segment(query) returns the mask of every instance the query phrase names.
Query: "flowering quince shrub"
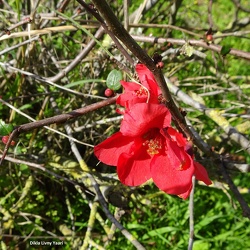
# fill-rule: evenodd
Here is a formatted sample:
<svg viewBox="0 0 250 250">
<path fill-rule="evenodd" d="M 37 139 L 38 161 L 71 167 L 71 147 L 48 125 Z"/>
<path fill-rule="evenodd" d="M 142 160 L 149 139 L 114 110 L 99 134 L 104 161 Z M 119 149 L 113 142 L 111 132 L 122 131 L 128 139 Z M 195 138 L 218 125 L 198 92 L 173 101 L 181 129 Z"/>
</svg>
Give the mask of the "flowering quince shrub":
<svg viewBox="0 0 250 250">
<path fill-rule="evenodd" d="M 192 145 L 184 136 L 175 129 L 171 127 L 171 114 L 164 104 L 159 102 L 159 97 L 161 93 L 152 73 L 142 64 L 137 64 L 136 71 L 140 79 L 140 83 L 120 81 L 124 88 L 124 93 L 119 96 L 116 103 L 125 108 L 122 112 L 119 108 L 116 112 L 124 114 L 119 131 L 101 143 L 94 147 L 94 153 L 99 160 L 108 165 L 116 166 L 118 176 L 121 182 L 128 186 L 138 186 L 152 179 L 158 188 L 169 194 L 176 195 L 184 199 L 188 198 L 192 188 L 192 178 L 193 174 L 197 179 L 210 186 L 211 182 L 205 169 L 202 165 L 194 161 L 194 157 L 192 153 Z"/>
</svg>

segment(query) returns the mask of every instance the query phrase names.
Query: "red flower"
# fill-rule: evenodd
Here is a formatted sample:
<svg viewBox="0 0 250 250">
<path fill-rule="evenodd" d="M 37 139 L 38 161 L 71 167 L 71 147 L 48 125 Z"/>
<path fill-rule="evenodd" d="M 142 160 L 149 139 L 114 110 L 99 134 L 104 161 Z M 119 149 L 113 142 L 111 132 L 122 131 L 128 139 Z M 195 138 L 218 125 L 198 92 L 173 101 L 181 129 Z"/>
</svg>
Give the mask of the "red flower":
<svg viewBox="0 0 250 250">
<path fill-rule="evenodd" d="M 117 103 L 125 108 L 125 112 L 118 111 L 125 115 L 119 131 L 94 148 L 94 152 L 98 159 L 106 164 L 116 166 L 119 179 L 124 184 L 130 186 L 137 186 L 142 184 L 152 178 L 155 184 L 162 190 L 167 193 L 177 195 L 185 199 L 188 197 L 192 188 L 192 176 L 195 175 L 197 179 L 202 181 L 207 185 L 212 184 L 204 167 L 193 160 L 192 145 L 181 133 L 170 127 L 171 119 L 171 115 L 168 109 L 163 105 L 159 103 L 159 96 L 161 92 L 152 73 L 142 64 L 137 64 L 136 70 L 140 80 L 140 83 L 120 81 L 126 91 L 117 98 Z"/>
<path fill-rule="evenodd" d="M 158 105 L 154 104 L 150 105 L 141 103 L 133 105 L 132 112 L 126 112 L 123 120 L 121 124 L 120 132 L 114 134 L 103 142 L 98 145 L 94 147 L 94 152 L 98 159 L 106 164 L 110 165 L 117 166 L 120 156 L 123 152 L 133 155 L 135 150 L 134 146 L 137 146 L 137 143 L 141 144 L 145 135 L 152 127 L 159 130 L 160 128 L 169 126 L 171 121 L 171 117 L 170 113 L 167 108 L 163 105 Z"/>
<path fill-rule="evenodd" d="M 194 161 L 193 158 L 194 158 L 191 151 L 192 148 L 190 143 L 185 139 L 181 133 L 170 127 L 163 130 L 165 138 L 167 143 L 164 145 L 168 147 L 166 147 L 165 152 L 168 156 L 164 155 L 157 156 L 152 163 L 156 166 L 161 166 L 156 173 L 154 170 L 152 173 L 152 178 L 159 189 L 160 189 L 170 194 L 175 194 L 179 196 L 184 199 L 188 198 L 192 188 L 192 176 L 194 175 L 197 180 L 203 181 L 207 185 L 213 184 L 212 183 L 208 176 L 206 169 L 199 163 Z M 166 185 L 163 180 L 164 176 L 168 176 L 168 184 Z M 161 165 L 164 161 L 167 168 Z M 176 184 L 180 183 L 181 185 Z"/>
<path fill-rule="evenodd" d="M 136 103 L 155 103 L 155 104 L 159 103 L 158 101 L 158 97 L 161 93 L 161 92 L 158 86 L 152 73 L 151 72 L 145 65 L 141 64 L 137 64 L 136 67 L 136 71 L 139 77 L 140 81 L 140 83 L 130 82 L 121 81 L 121 83 L 125 89 L 124 93 L 119 96 L 116 103 L 124 107 L 128 110 Z"/>
<path fill-rule="evenodd" d="M 98 159 L 106 164 L 117 166 L 118 177 L 123 184 L 130 186 L 137 186 L 142 184 L 152 178 L 155 184 L 163 191 L 170 194 L 178 195 L 184 199 L 188 197 L 192 187 L 192 176 L 196 174 L 196 178 L 204 182 L 209 185 L 211 182 L 208 177 L 206 171 L 201 165 L 194 162 L 192 157 L 186 152 L 189 148 L 187 140 L 178 132 L 170 127 L 171 117 L 170 113 L 164 105 L 156 104 L 138 103 L 131 107 L 129 111 L 124 114 L 124 118 L 121 124 L 120 132 L 116 133 L 103 142 L 94 147 L 94 152 Z"/>
</svg>

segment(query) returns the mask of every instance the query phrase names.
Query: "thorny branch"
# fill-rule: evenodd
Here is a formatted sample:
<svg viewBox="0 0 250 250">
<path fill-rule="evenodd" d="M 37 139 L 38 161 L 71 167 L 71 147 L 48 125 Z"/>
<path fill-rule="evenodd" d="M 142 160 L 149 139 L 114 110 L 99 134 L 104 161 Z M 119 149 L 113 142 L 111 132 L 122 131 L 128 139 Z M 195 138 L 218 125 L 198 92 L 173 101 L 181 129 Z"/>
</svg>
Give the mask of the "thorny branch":
<svg viewBox="0 0 250 250">
<path fill-rule="evenodd" d="M 109 16 L 105 16 L 106 9 L 106 2 L 95 0 L 96 6 L 104 17 L 104 20 L 97 11 L 90 11 L 100 22 L 106 28 L 106 32 L 110 35 L 115 43 L 119 45 L 119 39 L 123 42 L 132 53 L 154 73 L 155 77 L 161 88 L 165 96 L 169 108 L 173 114 L 177 127 L 179 126 L 185 133 L 188 136 L 192 136 L 199 147 L 205 152 L 213 158 L 215 163 L 220 167 L 223 177 L 230 187 L 241 206 L 243 211 L 243 216 L 250 217 L 249 207 L 238 191 L 237 187 L 234 185 L 225 168 L 225 162 L 223 158 L 210 151 L 210 147 L 208 145 L 204 145 L 202 141 L 192 134 L 195 132 L 190 132 L 185 122 L 185 120 L 180 113 L 173 101 L 162 74 L 160 70 L 155 65 L 151 58 L 142 50 L 121 25 L 118 20 L 113 19 L 112 12 L 107 12 Z M 54 123 L 62 123 L 96 109 L 110 104 L 115 102 L 116 97 L 79 109 L 68 113 L 35 122 L 30 123 L 19 126 L 13 131 L 5 148 L 4 154 L 1 161 L 2 161 L 7 152 L 10 143 L 13 139 L 16 136 L 20 133 L 29 131 L 35 128 L 39 128 Z M 52 82 L 57 81 L 62 78 L 76 66 L 94 46 L 95 44 L 94 40 L 91 41 L 77 58 L 67 67 L 64 70 L 60 71 L 58 75 L 46 79 L 44 78 L 39 80 L 51 80 Z M 168 42 L 179 45 L 183 45 L 187 42 L 183 39 L 163 38 L 149 37 L 133 36 L 134 40 L 155 43 L 163 43 Z M 221 46 L 213 44 L 208 44 L 204 41 L 198 40 L 188 40 L 189 45 L 200 47 L 217 52 L 221 52 Z M 229 53 L 230 54 L 250 60 L 250 53 L 238 50 L 231 49 Z M 134 61 L 124 48 L 124 55 L 132 65 Z M 96 39 L 103 35 L 103 30 L 99 29 L 96 34 Z M 110 213 L 106 206 L 105 200 L 102 205 L 106 213 Z M 61 10 L 62 12 L 69 2 L 69 1 L 64 1 Z M 235 0 L 234 2 L 240 9 L 242 7 L 239 2 Z M 17 27 L 30 21 L 27 19 L 22 23 L 18 23 Z M 120 225 L 119 229 L 123 232 L 124 228 Z M 77 1 L 83 5 L 84 1 Z M 5 30 L 4 34 L 9 30 Z M 108 24 L 106 27 L 106 20 Z M 109 29 L 111 26 L 111 32 Z"/>
<path fill-rule="evenodd" d="M 151 70 L 154 75 L 157 82 L 162 91 L 163 95 L 166 100 L 166 105 L 169 109 L 174 119 L 176 126 L 181 129 L 188 138 L 192 138 L 197 146 L 204 152 L 214 159 L 214 164 L 218 163 L 219 158 L 220 169 L 224 177 L 228 175 L 225 168 L 223 166 L 223 159 L 218 155 L 206 147 L 198 140 L 194 137 L 192 133 L 189 129 L 186 124 L 185 119 L 180 113 L 171 96 L 170 92 L 168 88 L 161 70 L 157 68 L 153 61 L 141 48 L 134 40 L 124 28 L 118 20 L 106 2 L 107 1 L 93 0 L 95 6 L 103 16 L 110 28 L 113 32 L 141 62 L 147 66 Z M 241 206 L 243 211 L 243 215 L 250 218 L 250 208 L 240 194 L 236 191 L 236 187 L 231 180 L 230 183 L 227 177 L 225 180 L 234 194 Z"/>
<path fill-rule="evenodd" d="M 166 101 L 166 105 L 169 109 L 171 113 L 176 126 L 189 138 L 192 138 L 192 135 L 188 127 L 186 126 L 184 118 L 175 104 L 172 98 L 167 86 L 163 75 L 160 69 L 156 67 L 154 61 L 147 54 L 134 40 L 125 29 L 114 14 L 107 3 L 104 1 L 94 0 L 93 2 L 95 6 L 103 16 L 103 17 L 107 23 L 114 35 L 118 37 L 127 47 L 139 60 L 139 61 L 147 66 L 151 70 L 154 75 L 157 82 L 162 91 L 162 93 Z"/>
<path fill-rule="evenodd" d="M 213 51 L 220 53 L 222 48 L 222 46 L 214 44 L 209 44 L 204 41 L 191 39 L 187 41 L 183 40 L 185 39 L 166 38 L 161 38 L 150 36 L 140 36 L 134 35 L 132 36 L 136 41 L 141 42 L 146 42 L 163 44 L 167 42 L 177 45 L 183 45 L 188 42 L 191 46 L 199 47 Z M 249 60 L 250 60 L 250 52 L 248 52 L 231 48 L 229 52 L 229 54 L 239 57 Z"/>
</svg>

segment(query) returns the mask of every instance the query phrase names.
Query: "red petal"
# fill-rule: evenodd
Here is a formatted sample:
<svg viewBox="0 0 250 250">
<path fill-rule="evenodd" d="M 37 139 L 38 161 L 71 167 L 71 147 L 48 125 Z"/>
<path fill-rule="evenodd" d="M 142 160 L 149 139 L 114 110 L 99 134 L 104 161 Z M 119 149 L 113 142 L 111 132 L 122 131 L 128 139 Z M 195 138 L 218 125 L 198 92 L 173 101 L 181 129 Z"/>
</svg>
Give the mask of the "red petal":
<svg viewBox="0 0 250 250">
<path fill-rule="evenodd" d="M 125 91 L 132 92 L 139 90 L 141 86 L 140 85 L 140 84 L 133 82 L 128 82 L 121 80 L 120 82 L 123 87 L 124 87 Z"/>
<path fill-rule="evenodd" d="M 178 146 L 177 142 L 170 139 L 168 134 L 166 134 L 166 130 L 165 129 L 161 129 L 160 131 L 163 136 L 164 136 L 167 148 L 166 151 L 169 158 L 170 160 L 171 158 L 171 164 L 176 167 L 176 168 L 181 170 L 185 170 L 191 166 L 192 165 L 193 167 L 193 160 L 190 156 L 185 150 L 184 147 L 182 147 Z"/>
<path fill-rule="evenodd" d="M 94 147 L 94 153 L 99 160 L 106 164 L 110 165 L 117 166 L 118 160 L 121 154 L 125 152 L 130 153 L 131 148 L 133 144 L 133 140 L 132 138 L 123 136 L 120 132 L 117 132 L 110 137 L 106 139 L 106 140 L 99 144 Z"/>
<path fill-rule="evenodd" d="M 155 155 L 151 163 L 151 168 L 152 178 L 157 187 L 165 192 L 169 194 L 176 195 L 183 195 L 183 197 L 187 198 L 191 189 L 192 185 L 192 177 L 194 173 L 194 168 L 192 164 L 188 169 L 180 171 L 173 163 L 171 158 L 167 157 L 167 155 Z"/>
<path fill-rule="evenodd" d="M 151 158 L 141 146 L 142 145 L 138 145 L 140 148 L 136 151 L 134 155 L 130 155 L 125 153 L 123 153 L 119 159 L 117 167 L 117 173 L 119 178 L 122 183 L 128 186 L 136 186 L 140 185 L 144 183 L 151 178 L 150 166 Z"/>
<path fill-rule="evenodd" d="M 150 90 L 152 96 L 153 95 L 157 96 L 162 93 L 161 92 L 161 91 L 157 84 L 153 74 L 152 73 L 144 64 L 137 64 L 136 67 L 136 71 L 142 84 L 149 90 Z"/>
<path fill-rule="evenodd" d="M 129 110 L 134 104 L 139 103 L 146 103 L 147 99 L 147 95 L 139 96 L 135 95 L 135 93 L 131 91 L 125 91 L 125 93 L 121 94 L 117 99 L 116 103 L 128 109 Z"/>
<path fill-rule="evenodd" d="M 210 185 L 212 184 L 211 180 L 210 180 L 206 170 L 200 163 L 196 162 L 194 162 L 195 170 L 195 175 L 197 180 L 203 181 L 206 185 Z"/>
<path fill-rule="evenodd" d="M 121 94 L 117 99 L 116 103 L 127 108 L 128 110 L 132 106 L 137 103 L 144 103 L 148 102 L 157 104 L 159 103 L 158 98 L 157 89 L 155 88 L 154 87 L 155 91 L 151 90 L 148 86 L 144 87 L 148 90 L 143 89 L 143 88 L 140 84 L 136 83 L 130 82 L 121 81 L 121 83 L 125 89 L 124 93 Z M 148 99 L 148 94 L 150 98 Z"/>
<path fill-rule="evenodd" d="M 171 115 L 168 109 L 163 105 L 156 104 L 138 103 L 133 106 L 130 111 L 125 113 L 124 118 L 121 124 L 120 130 L 123 135 L 130 136 L 134 137 L 142 135 L 147 132 L 152 128 L 163 128 L 169 126 L 171 121 Z"/>
<path fill-rule="evenodd" d="M 182 194 L 179 194 L 178 196 L 183 199 L 187 199 L 189 196 L 191 192 L 193 184 L 192 186 L 192 183 L 189 189 L 189 190 Z"/>
<path fill-rule="evenodd" d="M 167 132 L 173 140 L 177 142 L 178 146 L 182 147 L 186 146 L 187 143 L 187 139 L 179 132 L 173 128 L 172 127 L 168 127 L 167 130 Z"/>
</svg>

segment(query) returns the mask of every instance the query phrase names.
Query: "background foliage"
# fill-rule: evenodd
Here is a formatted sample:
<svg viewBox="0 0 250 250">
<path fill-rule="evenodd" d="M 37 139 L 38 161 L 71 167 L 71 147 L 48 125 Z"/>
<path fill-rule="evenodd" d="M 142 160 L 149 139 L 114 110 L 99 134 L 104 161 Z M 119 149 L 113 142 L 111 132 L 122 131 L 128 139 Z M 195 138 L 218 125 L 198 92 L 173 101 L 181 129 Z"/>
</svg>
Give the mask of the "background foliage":
<svg viewBox="0 0 250 250">
<path fill-rule="evenodd" d="M 65 124 L 54 124 L 49 127 L 64 134 L 59 134 L 47 129 L 37 129 L 19 135 L 16 145 L 10 148 L 8 156 L 0 168 L 0 231 L 1 249 L 36 249 L 40 247 L 30 245 L 30 241 L 50 241 L 63 242 L 64 246 L 43 247 L 43 249 L 84 249 L 91 245 L 93 249 L 134 249 L 133 245 L 117 230 L 111 241 L 107 243 L 107 231 L 104 225 L 111 227 L 111 223 L 99 207 L 99 216 L 91 231 L 91 240 L 86 238 L 87 227 L 94 202 L 94 196 L 75 186 L 87 186 L 93 192 L 92 186 L 82 179 L 84 175 L 74 154 L 69 140 L 65 136 L 68 126 L 73 130 L 71 134 L 77 141 L 77 147 L 82 157 L 90 169 L 97 170 L 99 181 L 103 186 L 112 186 L 110 196 L 116 200 L 108 202 L 111 213 L 124 212 L 120 219 L 122 225 L 147 249 L 187 249 L 189 237 L 189 217 L 188 202 L 159 192 L 156 187 L 150 184 L 134 189 L 123 188 L 116 180 L 104 182 L 104 176 L 115 177 L 115 168 L 99 164 L 93 153 L 93 147 L 118 130 L 121 118 L 115 111 L 116 106 L 112 105 L 90 113 Z M 110 71 L 119 67 L 106 51 L 110 53 L 119 61 L 127 65 L 133 75 L 134 67 L 126 61 L 106 34 L 98 39 L 100 44 L 95 46 L 64 75 L 65 70 L 90 43 L 92 38 L 82 29 L 76 28 L 70 19 L 65 20 L 54 10 L 60 10 L 94 35 L 98 27 L 97 21 L 75 1 L 24 1 L 0 1 L 1 26 L 2 32 L 0 39 L 1 70 L 0 96 L 6 103 L 0 103 L 0 118 L 4 128 L 6 123 L 15 126 L 30 122 L 30 118 L 38 120 L 86 106 L 105 98 L 106 80 Z M 172 83 L 198 102 L 218 111 L 236 128 L 249 139 L 250 132 L 249 118 L 250 114 L 249 62 L 239 56 L 225 55 L 199 47 L 191 47 L 207 56 L 203 58 L 194 53 L 188 55 L 181 45 L 150 43 L 146 42 L 138 42 L 151 57 L 156 52 L 163 55 L 164 73 Z M 193 39 L 202 40 L 213 23 L 214 44 L 249 52 L 249 0 L 195 1 L 166 1 L 160 0 L 148 10 L 143 11 L 140 19 L 130 26 L 130 33 L 139 36 L 167 37 L 185 40 Z M 213 187 L 196 186 L 194 201 L 195 225 L 194 249 L 250 249 L 250 236 L 249 220 L 243 217 L 241 209 L 224 183 L 219 171 L 203 153 L 198 151 L 196 156 L 208 170 L 214 182 Z M 245 199 L 249 203 L 249 173 L 250 155 L 237 144 L 230 140 L 227 134 L 212 120 L 202 112 L 186 104 L 179 98 L 175 98 L 179 106 L 187 111 L 187 117 L 198 133 L 215 151 L 228 158 L 231 163 L 246 170 L 242 172 L 235 168 L 230 169 L 230 175 Z M 124 20 L 123 5 L 125 1 L 108 1 L 120 21 Z M 144 1 L 131 1 L 129 11 L 131 19 Z M 55 86 L 28 76 L 26 72 L 30 72 L 62 87 Z M 30 23 L 26 22 L 12 30 L 8 31 L 11 26 L 29 18 L 34 13 L 34 21 Z M 35 41 L 21 45 L 36 35 L 41 35 Z M 42 35 L 46 28 L 56 28 L 52 32 Z M 1 153 L 4 148 L 3 142 L 0 146 Z M 6 64 L 17 69 L 6 68 Z M 116 208 L 117 202 L 121 209 Z M 61 73 L 62 77 L 55 79 Z M 164 27 L 159 24 L 172 26 Z M 150 28 L 144 25 L 151 24 Z M 17 47 L 6 51 L 16 45 Z"/>
</svg>

